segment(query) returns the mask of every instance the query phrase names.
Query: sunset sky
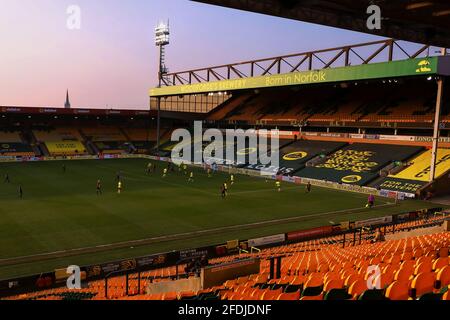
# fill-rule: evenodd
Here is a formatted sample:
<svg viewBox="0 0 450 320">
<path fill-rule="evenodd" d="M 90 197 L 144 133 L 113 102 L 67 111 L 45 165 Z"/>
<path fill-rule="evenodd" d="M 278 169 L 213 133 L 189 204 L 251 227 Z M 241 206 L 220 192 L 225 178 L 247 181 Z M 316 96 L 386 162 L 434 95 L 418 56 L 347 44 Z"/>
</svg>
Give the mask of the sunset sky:
<svg viewBox="0 0 450 320">
<path fill-rule="evenodd" d="M 154 45 L 154 27 L 160 19 L 170 19 L 172 35 L 171 44 L 167 49 L 167 64 L 170 71 L 174 71 L 291 53 L 381 39 L 373 36 L 321 26 L 201 4 L 184 0 L 0 0 L 0 106 L 63 106 L 66 92 L 69 88 L 73 107 L 106 108 L 127 108 L 144 109 L 148 104 L 148 89 L 156 84 L 157 49 Z M 65 10 L 71 5 L 78 5 L 81 9 L 81 30 L 69 30 L 66 26 L 68 15 Z"/>
</svg>

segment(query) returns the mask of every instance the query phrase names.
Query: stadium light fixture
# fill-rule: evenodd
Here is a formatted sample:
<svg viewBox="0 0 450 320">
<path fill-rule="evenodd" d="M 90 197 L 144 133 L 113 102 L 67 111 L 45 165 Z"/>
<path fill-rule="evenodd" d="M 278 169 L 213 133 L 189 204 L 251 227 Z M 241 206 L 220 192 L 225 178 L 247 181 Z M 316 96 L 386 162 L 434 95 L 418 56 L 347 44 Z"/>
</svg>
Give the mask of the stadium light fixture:
<svg viewBox="0 0 450 320">
<path fill-rule="evenodd" d="M 168 70 L 165 66 L 165 46 L 169 45 L 170 41 L 170 33 L 169 22 L 165 23 L 164 22 L 160 22 L 155 29 L 155 44 L 159 49 L 160 52 L 159 57 L 158 85 L 159 89 L 162 85 L 164 74 L 167 74 Z M 160 137 L 160 121 L 161 97 L 157 96 L 157 137 L 156 150 L 159 155 Z"/>
<path fill-rule="evenodd" d="M 164 22 L 160 22 L 156 28 L 155 29 L 155 42 L 156 46 L 164 46 L 169 45 L 170 41 L 170 34 L 169 23 L 165 24 Z"/>
</svg>

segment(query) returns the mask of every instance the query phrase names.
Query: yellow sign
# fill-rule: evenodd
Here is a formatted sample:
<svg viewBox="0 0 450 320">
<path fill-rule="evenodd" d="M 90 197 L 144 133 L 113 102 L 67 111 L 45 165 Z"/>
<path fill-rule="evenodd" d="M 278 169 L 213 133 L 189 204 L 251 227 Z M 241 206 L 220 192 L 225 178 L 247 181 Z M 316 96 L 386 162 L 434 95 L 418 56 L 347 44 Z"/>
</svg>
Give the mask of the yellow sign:
<svg viewBox="0 0 450 320">
<path fill-rule="evenodd" d="M 353 66 L 333 68 L 329 68 L 321 70 L 303 71 L 284 74 L 277 74 L 253 77 L 214 81 L 201 83 L 173 85 L 159 88 L 150 89 L 150 97 L 184 95 L 217 92 L 225 92 L 246 89 L 253 89 L 275 87 L 298 85 L 339 82 L 344 81 L 353 81 L 394 77 L 412 76 L 418 73 L 437 73 L 437 57 L 431 57 L 426 59 L 422 58 L 359 65 Z"/>
<path fill-rule="evenodd" d="M 376 154 L 372 151 L 365 151 L 353 150 L 349 149 L 347 150 L 340 150 L 335 153 L 324 163 L 316 166 L 318 168 L 322 168 L 333 169 L 337 171 L 351 171 L 355 173 L 360 173 L 369 172 L 375 168 L 379 165 L 378 163 L 370 160 Z"/>
<path fill-rule="evenodd" d="M 155 88 L 150 90 L 150 97 L 157 96 L 180 95 L 207 92 L 213 92 L 230 91 L 242 89 L 283 86 L 299 84 L 320 83 L 328 81 L 327 74 L 328 71 L 308 71 L 306 72 L 296 72 L 287 74 L 264 76 L 228 80 L 224 80 L 186 85 L 169 86 L 160 88 Z"/>
<path fill-rule="evenodd" d="M 430 67 L 430 62 L 427 60 L 421 60 L 418 64 L 419 69 L 416 69 L 416 73 L 419 73 L 430 72 L 433 70 Z"/>
<path fill-rule="evenodd" d="M 410 166 L 396 175 L 390 175 L 390 177 L 411 180 L 415 180 L 427 182 L 430 180 L 430 175 L 431 161 L 432 151 L 430 150 L 421 154 L 413 160 Z M 436 166 L 436 178 L 441 176 L 450 170 L 450 149 L 438 149 L 437 155 Z"/>
<path fill-rule="evenodd" d="M 362 180 L 362 177 L 357 175 L 351 175 L 349 176 L 344 177 L 340 180 L 342 180 L 342 182 L 347 183 L 354 183 L 358 182 Z"/>
<path fill-rule="evenodd" d="M 55 153 L 59 154 L 64 153 L 83 153 L 86 151 L 84 146 L 81 142 L 77 141 L 62 141 L 60 142 L 46 142 L 45 144 L 47 147 L 50 153 Z"/>
<path fill-rule="evenodd" d="M 283 156 L 283 160 L 289 161 L 293 161 L 300 160 L 308 156 L 309 155 L 305 152 L 301 151 L 295 151 L 297 152 L 292 152 Z"/>
</svg>

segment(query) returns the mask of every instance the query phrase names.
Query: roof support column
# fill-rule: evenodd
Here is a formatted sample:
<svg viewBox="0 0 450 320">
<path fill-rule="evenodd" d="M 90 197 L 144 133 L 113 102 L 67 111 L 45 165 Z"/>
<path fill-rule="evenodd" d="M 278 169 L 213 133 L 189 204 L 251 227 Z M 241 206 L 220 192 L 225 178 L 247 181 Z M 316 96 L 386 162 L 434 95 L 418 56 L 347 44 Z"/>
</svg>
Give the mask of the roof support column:
<svg viewBox="0 0 450 320">
<path fill-rule="evenodd" d="M 430 182 L 433 182 L 435 178 L 436 166 L 437 155 L 439 144 L 440 129 L 441 111 L 443 92 L 443 81 L 444 83 L 443 77 L 439 77 L 437 81 L 437 95 L 435 112 L 433 140 L 432 153 L 430 176 Z"/>
<path fill-rule="evenodd" d="M 443 87 L 444 81 L 443 77 L 439 77 L 437 81 L 437 95 L 435 112 L 433 137 L 432 156 L 430 170 L 430 174 L 429 181 L 432 182 L 435 180 L 436 167 L 436 163 L 439 144 L 440 130 L 440 123 L 441 111 L 443 92 Z M 446 54 L 446 48 L 442 48 L 441 52 L 444 57 Z"/>
</svg>

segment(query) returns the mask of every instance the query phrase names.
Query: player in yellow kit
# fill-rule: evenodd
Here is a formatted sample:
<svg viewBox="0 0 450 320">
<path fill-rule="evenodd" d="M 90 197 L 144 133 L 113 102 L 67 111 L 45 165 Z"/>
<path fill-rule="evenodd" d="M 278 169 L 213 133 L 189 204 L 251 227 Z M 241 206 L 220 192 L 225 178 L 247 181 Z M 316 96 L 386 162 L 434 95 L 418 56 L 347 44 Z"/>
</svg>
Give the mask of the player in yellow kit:
<svg viewBox="0 0 450 320">
<path fill-rule="evenodd" d="M 118 194 L 121 194 L 122 190 L 122 183 L 123 182 L 119 181 L 117 186 L 118 192 Z"/>
<path fill-rule="evenodd" d="M 231 185 L 234 185 L 234 175 L 231 175 L 230 177 Z"/>
<path fill-rule="evenodd" d="M 167 177 L 168 169 L 166 168 L 164 168 L 163 172 L 163 176 L 161 177 L 166 178 Z"/>
<path fill-rule="evenodd" d="M 188 182 L 194 182 L 194 174 L 192 171 L 189 176 Z"/>
<path fill-rule="evenodd" d="M 281 192 L 281 182 L 280 181 L 276 181 L 275 185 L 276 183 L 276 189 L 277 187 L 278 192 Z"/>
</svg>

